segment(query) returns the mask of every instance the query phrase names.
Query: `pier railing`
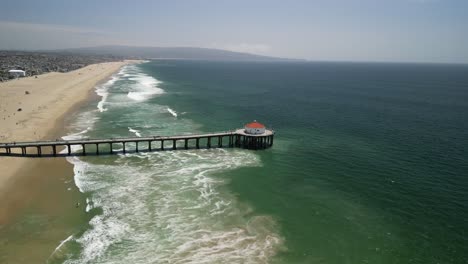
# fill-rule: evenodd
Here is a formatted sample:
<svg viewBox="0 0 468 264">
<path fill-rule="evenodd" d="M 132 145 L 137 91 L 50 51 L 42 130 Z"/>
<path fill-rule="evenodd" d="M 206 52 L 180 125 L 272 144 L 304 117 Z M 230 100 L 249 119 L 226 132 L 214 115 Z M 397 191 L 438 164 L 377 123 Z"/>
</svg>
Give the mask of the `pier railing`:
<svg viewBox="0 0 468 264">
<path fill-rule="evenodd" d="M 268 129 L 264 134 L 254 135 L 246 134 L 240 129 L 233 131 L 226 131 L 201 134 L 196 134 L 164 136 L 126 137 L 99 139 L 54 140 L 47 140 L 23 142 L 18 142 L 0 143 L 0 156 L 44 157 L 64 156 L 81 155 L 81 156 L 125 153 L 134 152 L 145 152 L 184 149 L 217 148 L 236 148 L 254 149 L 256 150 L 270 148 L 273 144 L 274 132 Z M 78 146 L 78 150 L 72 148 Z"/>
</svg>

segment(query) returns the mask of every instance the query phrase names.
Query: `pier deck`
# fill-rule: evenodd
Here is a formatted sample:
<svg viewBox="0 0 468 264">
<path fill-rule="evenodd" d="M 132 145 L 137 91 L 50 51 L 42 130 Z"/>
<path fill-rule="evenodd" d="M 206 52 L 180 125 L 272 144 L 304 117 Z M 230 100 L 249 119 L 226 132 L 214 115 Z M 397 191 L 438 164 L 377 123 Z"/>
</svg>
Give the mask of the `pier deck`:
<svg viewBox="0 0 468 264">
<path fill-rule="evenodd" d="M 135 137 L 123 138 L 91 139 L 67 140 L 41 141 L 0 143 L 0 156 L 23 156 L 27 157 L 83 155 L 92 154 L 90 155 L 112 154 L 145 151 L 154 151 L 201 148 L 214 148 L 233 147 L 251 149 L 266 149 L 273 145 L 274 130 L 266 130 L 265 133 L 257 135 L 246 134 L 241 128 L 233 131 L 199 134 L 168 136 Z M 81 151 L 72 151 L 72 146 L 77 146 L 81 147 Z M 118 145 L 122 149 L 116 150 L 113 148 Z M 170 142 L 169 146 L 166 142 Z M 132 149 L 127 148 L 132 146 Z"/>
</svg>

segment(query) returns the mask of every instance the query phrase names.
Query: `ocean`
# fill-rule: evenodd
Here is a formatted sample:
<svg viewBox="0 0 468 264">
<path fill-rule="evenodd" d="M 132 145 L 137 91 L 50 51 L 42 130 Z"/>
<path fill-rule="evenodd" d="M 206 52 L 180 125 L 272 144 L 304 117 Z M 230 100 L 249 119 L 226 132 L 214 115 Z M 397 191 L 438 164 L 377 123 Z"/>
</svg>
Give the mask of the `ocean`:
<svg viewBox="0 0 468 264">
<path fill-rule="evenodd" d="M 65 139 L 135 136 L 172 135 L 232 130 L 254 119 L 276 130 L 274 147 L 266 150 L 218 149 L 185 150 L 93 157 L 72 157 L 67 160 L 74 165 L 75 183 L 86 200 L 84 225 L 59 244 L 49 259 L 50 263 L 423 263 L 468 263 L 468 65 L 298 62 L 233 62 L 157 60 L 125 67 L 107 82 L 95 88 L 100 98 L 87 104 L 71 118 Z"/>
</svg>

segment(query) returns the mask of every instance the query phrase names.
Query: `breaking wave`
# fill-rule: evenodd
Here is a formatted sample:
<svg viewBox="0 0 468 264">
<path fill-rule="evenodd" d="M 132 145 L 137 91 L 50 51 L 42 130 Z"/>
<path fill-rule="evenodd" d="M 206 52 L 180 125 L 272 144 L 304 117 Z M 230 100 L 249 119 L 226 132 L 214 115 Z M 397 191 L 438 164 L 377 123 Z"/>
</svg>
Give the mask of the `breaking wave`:
<svg viewBox="0 0 468 264">
<path fill-rule="evenodd" d="M 172 109 L 168 107 L 167 110 L 172 116 L 177 117 L 178 116 L 177 112 L 176 112 Z"/>
<path fill-rule="evenodd" d="M 227 188 L 229 180 L 223 176 L 223 172 L 246 166 L 263 166 L 259 157 L 253 152 L 237 149 L 211 149 L 128 154 L 112 156 L 103 156 L 98 159 L 90 157 L 86 158 L 70 157 L 66 159 L 74 165 L 75 183 L 79 190 L 86 195 L 86 212 L 94 215 L 89 223 L 89 227 L 83 234 L 76 234 L 61 242 L 58 247 L 61 251 L 65 249 L 64 243 L 76 243 L 82 247 L 78 254 L 70 254 L 65 263 L 155 263 L 161 262 L 172 263 L 267 263 L 282 244 L 274 219 L 267 215 L 259 215 L 247 204 L 241 202 Z M 107 87 L 106 112 L 94 110 L 80 113 L 72 126 L 73 133 L 63 138 L 68 139 L 86 138 L 89 133 L 97 133 L 95 129 L 102 122 L 113 122 L 115 117 L 111 115 L 114 111 L 132 112 L 132 118 L 120 119 L 118 124 L 123 127 L 122 134 L 131 132 L 138 136 L 143 132 L 149 134 L 173 132 L 178 127 L 186 128 L 191 124 L 196 131 L 196 124 L 180 119 L 168 118 L 163 106 L 148 102 L 133 104 L 122 104 L 125 97 L 120 96 L 127 86 L 119 85 L 120 79 L 125 84 L 136 84 L 128 89 L 132 90 L 144 83 L 149 87 L 157 84 L 144 77 L 134 77 L 142 72 L 135 66 L 126 66 L 117 75 L 119 79 Z M 149 112 L 155 117 L 150 119 L 144 114 Z M 177 117 L 177 112 L 171 113 L 168 106 L 167 111 Z M 116 133 L 113 128 L 106 133 Z M 129 96 L 127 101 L 135 100 Z"/>
</svg>

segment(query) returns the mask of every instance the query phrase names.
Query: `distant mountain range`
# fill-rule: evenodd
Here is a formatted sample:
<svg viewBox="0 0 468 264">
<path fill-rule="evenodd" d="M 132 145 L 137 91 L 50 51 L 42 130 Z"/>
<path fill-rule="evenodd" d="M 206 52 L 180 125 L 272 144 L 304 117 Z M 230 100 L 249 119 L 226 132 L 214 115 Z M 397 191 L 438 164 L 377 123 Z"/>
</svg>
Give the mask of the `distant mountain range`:
<svg viewBox="0 0 468 264">
<path fill-rule="evenodd" d="M 143 47 L 121 46 L 100 46 L 96 47 L 75 48 L 56 50 L 53 52 L 60 52 L 81 54 L 94 55 L 108 55 L 140 58 L 149 59 L 178 59 L 201 60 L 220 60 L 243 61 L 298 61 L 294 59 L 279 58 L 231 51 L 216 49 L 189 47 Z"/>
</svg>

